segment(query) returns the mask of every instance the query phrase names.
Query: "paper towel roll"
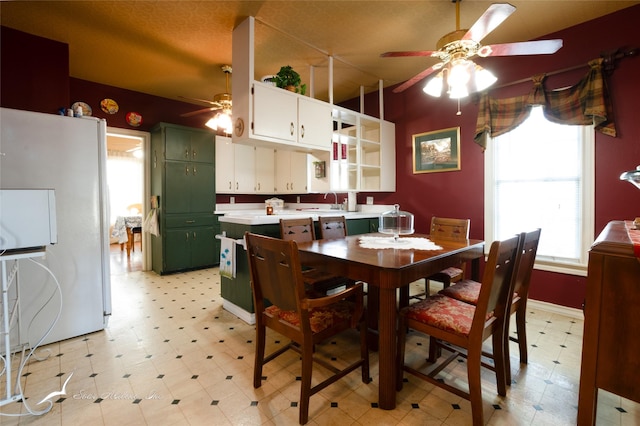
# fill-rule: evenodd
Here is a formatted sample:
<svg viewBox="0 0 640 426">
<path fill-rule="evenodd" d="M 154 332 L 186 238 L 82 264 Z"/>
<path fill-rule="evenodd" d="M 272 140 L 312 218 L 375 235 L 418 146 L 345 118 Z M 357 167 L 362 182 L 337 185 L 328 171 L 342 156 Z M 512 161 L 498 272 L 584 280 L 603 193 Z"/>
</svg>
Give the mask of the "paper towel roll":
<svg viewBox="0 0 640 426">
<path fill-rule="evenodd" d="M 356 194 L 358 193 L 352 192 L 348 192 L 347 205 L 347 210 L 351 212 L 356 211 L 357 209 L 357 199 Z"/>
</svg>

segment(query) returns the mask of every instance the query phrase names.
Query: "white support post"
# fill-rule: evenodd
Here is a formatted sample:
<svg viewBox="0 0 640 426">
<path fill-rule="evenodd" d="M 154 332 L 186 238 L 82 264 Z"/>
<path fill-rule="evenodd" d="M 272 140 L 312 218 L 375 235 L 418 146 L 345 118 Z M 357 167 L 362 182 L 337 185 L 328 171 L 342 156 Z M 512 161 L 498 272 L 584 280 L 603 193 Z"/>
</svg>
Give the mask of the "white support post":
<svg viewBox="0 0 640 426">
<path fill-rule="evenodd" d="M 379 116 L 380 120 L 384 120 L 384 96 L 383 89 L 384 89 L 383 85 L 383 81 L 381 78 L 379 81 Z"/>
<path fill-rule="evenodd" d="M 312 64 L 310 66 L 309 75 L 310 73 L 309 82 L 309 91 L 308 96 L 312 97 L 310 98 L 315 98 L 315 83 L 314 85 L 315 79 L 315 68 Z"/>
<path fill-rule="evenodd" d="M 329 64 L 329 73 L 328 71 L 329 77 L 328 75 L 329 80 L 328 84 L 329 92 L 329 102 L 332 106 L 334 104 L 333 83 L 333 73 L 334 69 L 333 62 L 333 56 L 328 56 Z"/>
</svg>

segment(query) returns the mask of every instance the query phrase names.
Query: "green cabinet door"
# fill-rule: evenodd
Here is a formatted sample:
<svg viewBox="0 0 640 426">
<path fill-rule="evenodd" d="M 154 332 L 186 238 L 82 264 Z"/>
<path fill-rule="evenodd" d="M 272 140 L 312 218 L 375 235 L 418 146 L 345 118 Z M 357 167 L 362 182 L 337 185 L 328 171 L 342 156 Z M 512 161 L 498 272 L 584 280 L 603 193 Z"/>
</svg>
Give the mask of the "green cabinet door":
<svg viewBox="0 0 640 426">
<path fill-rule="evenodd" d="M 212 265 L 219 262 L 219 256 L 216 260 L 216 241 L 214 227 L 210 226 L 208 227 L 196 227 L 191 230 L 191 239 L 190 243 L 191 257 L 191 267 L 195 268 Z"/>
<path fill-rule="evenodd" d="M 215 209 L 215 167 L 213 163 L 204 163 L 190 162 L 191 172 L 191 178 L 188 184 L 188 188 L 183 188 L 184 191 L 190 193 L 190 212 L 195 213 L 213 213 Z"/>
<path fill-rule="evenodd" d="M 173 271 L 191 268 L 191 252 L 190 248 L 191 242 L 190 234 L 191 230 L 187 228 L 179 228 L 175 229 L 167 229 L 165 232 L 163 266 L 163 271 Z"/>
<path fill-rule="evenodd" d="M 164 131 L 165 149 L 165 158 L 169 160 L 191 161 L 191 136 L 194 130 L 181 128 L 172 126 L 163 126 L 162 131 Z M 211 135 L 207 136 L 211 139 Z"/>
<path fill-rule="evenodd" d="M 210 133 L 208 132 L 192 132 L 190 137 L 191 155 L 190 160 L 196 162 L 203 162 L 210 163 L 214 161 L 215 151 L 215 142 Z"/>
<path fill-rule="evenodd" d="M 215 206 L 215 166 L 211 163 L 204 163 L 173 161 L 167 161 L 165 164 L 165 198 L 163 202 L 166 213 L 213 213 Z"/>
<path fill-rule="evenodd" d="M 379 219 L 353 219 L 347 220 L 347 229 L 349 235 L 356 235 L 370 233 L 374 232 L 378 232 Z"/>
<path fill-rule="evenodd" d="M 165 164 L 165 176 L 164 199 L 160 201 L 163 204 L 165 213 L 169 214 L 174 213 L 183 213 L 190 212 L 192 195 L 191 194 L 191 185 L 194 180 L 192 174 L 192 169 L 189 162 L 173 161 L 167 161 Z"/>
</svg>

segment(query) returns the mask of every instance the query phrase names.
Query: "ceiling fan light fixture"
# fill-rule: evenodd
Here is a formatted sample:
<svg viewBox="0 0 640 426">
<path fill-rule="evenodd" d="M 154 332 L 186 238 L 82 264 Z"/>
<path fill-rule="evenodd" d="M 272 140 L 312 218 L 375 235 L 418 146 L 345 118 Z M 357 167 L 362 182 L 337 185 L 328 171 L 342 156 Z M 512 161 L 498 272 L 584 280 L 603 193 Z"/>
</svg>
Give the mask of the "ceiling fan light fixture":
<svg viewBox="0 0 640 426">
<path fill-rule="evenodd" d="M 434 77 L 427 82 L 423 89 L 424 92 L 429 95 L 435 97 L 439 97 L 441 96 L 444 83 L 444 78 L 442 70 Z"/>
<path fill-rule="evenodd" d="M 478 65 L 475 65 L 475 81 L 476 91 L 482 91 L 486 89 L 492 85 L 497 81 L 497 77 L 489 70 L 485 69 Z"/>
<path fill-rule="evenodd" d="M 225 109 L 221 112 L 217 113 L 205 123 L 205 127 L 206 126 L 214 130 L 222 130 L 227 134 L 231 134 L 233 130 L 233 125 L 231 115 L 231 110 Z"/>
</svg>

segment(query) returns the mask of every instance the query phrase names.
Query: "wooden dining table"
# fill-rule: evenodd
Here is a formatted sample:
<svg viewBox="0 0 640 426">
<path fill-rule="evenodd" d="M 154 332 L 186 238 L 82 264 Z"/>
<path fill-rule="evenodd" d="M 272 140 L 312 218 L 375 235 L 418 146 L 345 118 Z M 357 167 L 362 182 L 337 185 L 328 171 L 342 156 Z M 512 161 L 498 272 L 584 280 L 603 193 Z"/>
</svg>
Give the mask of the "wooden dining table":
<svg viewBox="0 0 640 426">
<path fill-rule="evenodd" d="M 397 293 L 398 289 L 407 288 L 411 282 L 431 275 L 443 269 L 464 262 L 471 262 L 471 278 L 479 280 L 480 260 L 484 255 L 484 240 L 453 241 L 432 239 L 442 249 L 428 250 L 405 248 L 400 243 L 390 248 L 373 249 L 361 247 L 360 238 L 364 235 L 354 235 L 339 239 L 317 240 L 298 244 L 301 264 L 368 283 L 367 306 L 367 322 L 369 330 L 377 330 L 369 340 L 379 352 L 379 408 L 391 410 L 396 407 L 396 387 Z M 428 235 L 414 234 L 406 237 L 429 238 Z M 371 236 L 386 236 L 382 234 L 364 234 Z"/>
</svg>

